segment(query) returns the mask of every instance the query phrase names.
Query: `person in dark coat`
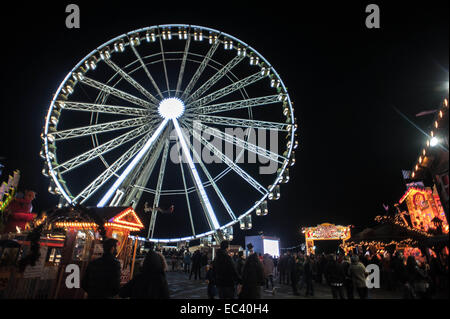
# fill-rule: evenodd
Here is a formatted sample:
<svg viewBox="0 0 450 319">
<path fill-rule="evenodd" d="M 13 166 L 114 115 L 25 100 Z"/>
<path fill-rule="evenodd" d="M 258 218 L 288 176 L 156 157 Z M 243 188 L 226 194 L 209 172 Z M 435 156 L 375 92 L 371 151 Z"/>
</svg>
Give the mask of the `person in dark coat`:
<svg viewBox="0 0 450 319">
<path fill-rule="evenodd" d="M 440 286 L 440 279 L 443 272 L 442 271 L 442 267 L 437 257 L 435 256 L 431 258 L 430 263 L 430 271 L 431 285 L 431 289 L 432 293 L 436 293 L 438 290 Z"/>
<path fill-rule="evenodd" d="M 235 295 L 235 285 L 241 282 L 241 278 L 237 272 L 236 268 L 232 259 L 228 254 L 229 242 L 225 240 L 220 243 L 220 248 L 217 252 L 216 256 L 213 262 L 213 267 L 215 275 L 215 279 L 216 285 L 220 299 L 234 299 Z"/>
<path fill-rule="evenodd" d="M 316 281 L 321 284 L 323 281 L 323 276 L 326 264 L 327 264 L 327 259 L 324 253 L 323 252 L 318 261 L 317 270 L 317 276 Z"/>
<path fill-rule="evenodd" d="M 294 295 L 298 296 L 299 294 L 297 287 L 298 287 L 298 283 L 300 279 L 300 269 L 299 264 L 300 260 L 297 257 L 295 253 L 294 255 L 290 257 L 290 259 L 288 263 L 289 267 L 288 271 L 289 271 L 291 279 L 291 284 L 293 292 L 293 296 Z"/>
<path fill-rule="evenodd" d="M 344 286 L 346 290 L 347 295 L 347 299 L 354 299 L 354 292 L 353 281 L 351 277 L 348 272 L 348 270 L 350 266 L 351 263 L 350 256 L 345 256 L 343 261 L 342 264 L 343 269 L 345 276 Z"/>
<path fill-rule="evenodd" d="M 427 280 L 428 278 L 426 271 L 418 266 L 414 256 L 408 256 L 405 274 L 406 276 L 406 291 L 404 295 L 404 299 L 427 299 L 428 297 L 427 291 L 429 285 Z"/>
<path fill-rule="evenodd" d="M 257 254 L 252 252 L 253 246 L 250 242 L 247 246 L 251 253 L 246 260 L 243 270 L 242 277 L 242 286 L 241 290 L 239 294 L 239 299 L 261 299 L 261 286 L 265 285 L 264 267 Z"/>
<path fill-rule="evenodd" d="M 112 298 L 118 294 L 120 288 L 121 268 L 120 262 L 115 257 L 117 253 L 117 240 L 111 238 L 105 240 L 103 243 L 103 256 L 89 263 L 81 283 L 81 287 L 87 292 L 89 299 L 103 299 Z"/>
<path fill-rule="evenodd" d="M 404 257 L 402 253 L 401 252 L 397 252 L 394 257 L 392 261 L 393 274 L 394 280 L 394 288 L 404 287 L 406 283 L 405 269 L 404 260 L 403 262 Z"/>
<path fill-rule="evenodd" d="M 142 269 L 142 272 L 137 275 L 120 289 L 119 295 L 121 298 L 142 299 L 167 299 L 170 297 L 167 279 L 165 273 L 167 266 L 162 255 L 150 249 L 145 258 Z"/>
<path fill-rule="evenodd" d="M 192 276 L 193 273 L 194 275 L 194 280 L 197 280 L 197 276 L 200 280 L 201 278 L 201 273 L 200 275 L 201 265 L 201 254 L 199 250 L 196 250 L 193 255 L 192 258 L 192 264 L 191 271 L 189 277 L 190 280 Z"/>
<path fill-rule="evenodd" d="M 206 266 L 206 276 L 205 274 L 206 283 L 208 284 L 207 289 L 208 300 L 209 299 L 215 299 L 215 297 L 217 294 L 217 290 L 215 281 L 215 277 L 214 270 L 212 264 Z"/>
<path fill-rule="evenodd" d="M 344 270 L 342 264 L 338 263 L 334 254 L 332 254 L 328 257 L 328 261 L 324 269 L 325 278 L 327 283 L 331 288 L 332 295 L 334 299 L 344 299 L 344 289 L 345 275 Z"/>
<path fill-rule="evenodd" d="M 285 269 L 286 279 L 286 283 L 287 285 L 291 284 L 292 286 L 292 276 L 291 278 L 293 266 L 295 262 L 295 261 L 290 251 L 288 251 L 287 254 L 284 267 Z"/>
<path fill-rule="evenodd" d="M 235 264 L 236 264 L 236 269 L 240 277 L 241 276 L 242 278 L 242 273 L 245 262 L 244 256 L 244 252 L 243 251 L 239 251 L 237 257 L 238 255 L 237 260 Z"/>
<path fill-rule="evenodd" d="M 200 265 L 201 269 L 200 274 L 204 274 L 205 277 L 206 275 L 206 267 L 208 264 L 208 256 L 206 252 L 202 252 L 200 256 Z"/>
<path fill-rule="evenodd" d="M 304 265 L 304 276 L 306 287 L 306 291 L 305 296 L 314 296 L 313 277 L 313 273 L 312 264 L 310 256 L 306 256 L 305 262 Z"/>
<path fill-rule="evenodd" d="M 278 264 L 279 280 L 279 284 L 285 284 L 286 274 L 286 263 L 287 255 L 284 253 L 280 258 Z"/>
</svg>

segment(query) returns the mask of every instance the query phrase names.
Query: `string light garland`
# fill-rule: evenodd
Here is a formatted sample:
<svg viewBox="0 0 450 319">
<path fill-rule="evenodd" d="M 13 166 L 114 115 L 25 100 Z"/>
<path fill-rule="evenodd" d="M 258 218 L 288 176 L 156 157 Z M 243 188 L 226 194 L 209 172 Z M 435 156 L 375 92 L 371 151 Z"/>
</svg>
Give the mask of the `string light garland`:
<svg viewBox="0 0 450 319">
<path fill-rule="evenodd" d="M 448 98 L 445 98 L 442 104 L 442 107 L 437 114 L 434 122 L 434 126 L 435 130 L 439 130 L 440 129 L 445 128 L 445 115 L 447 114 L 448 110 Z M 417 174 L 422 168 L 427 167 L 422 165 L 428 157 L 426 155 L 427 151 L 425 148 L 422 152 L 423 156 L 424 157 L 420 156 L 417 162 L 414 166 L 413 172 L 411 176 L 413 180 L 414 179 L 416 178 L 418 174 Z M 426 148 L 433 147 L 432 142 L 430 145 L 430 140 L 428 139 L 426 143 Z M 433 139 L 437 133 L 437 132 L 433 130 L 429 133 Z"/>
<path fill-rule="evenodd" d="M 388 223 L 402 228 L 415 234 L 415 235 L 427 237 L 431 237 L 431 234 L 428 233 L 419 229 L 410 227 L 410 226 L 405 224 L 400 214 L 396 214 L 394 217 L 390 216 L 376 216 L 374 220 L 380 223 Z"/>
<path fill-rule="evenodd" d="M 419 241 L 409 238 L 399 241 L 391 240 L 390 242 L 374 241 L 376 240 L 368 241 L 359 241 L 361 242 L 350 241 L 340 245 L 340 247 L 346 250 L 351 250 L 359 246 L 369 247 L 373 247 L 379 250 L 382 249 L 384 250 L 386 247 L 395 245 L 397 249 L 401 248 L 412 247 L 417 246 Z"/>
</svg>

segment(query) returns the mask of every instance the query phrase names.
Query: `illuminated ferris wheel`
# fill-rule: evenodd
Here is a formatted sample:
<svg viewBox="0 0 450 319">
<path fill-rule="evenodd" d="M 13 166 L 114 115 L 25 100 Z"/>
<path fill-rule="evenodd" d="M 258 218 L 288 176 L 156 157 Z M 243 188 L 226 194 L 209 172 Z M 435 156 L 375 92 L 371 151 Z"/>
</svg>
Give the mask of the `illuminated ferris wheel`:
<svg viewBox="0 0 450 319">
<path fill-rule="evenodd" d="M 148 238 L 153 241 L 170 242 L 187 241 L 212 235 L 219 241 L 232 236 L 232 225 L 239 223 L 242 230 L 251 228 L 251 214 L 264 215 L 268 212 L 267 201 L 280 199 L 280 185 L 289 181 L 289 168 L 295 164 L 294 150 L 297 146 L 296 134 L 297 126 L 292 103 L 282 79 L 268 61 L 259 53 L 241 40 L 220 31 L 200 26 L 176 24 L 152 26 L 121 35 L 107 42 L 91 52 L 70 71 L 59 86 L 50 104 L 41 136 L 43 141 L 41 156 L 46 162 L 42 173 L 50 179 L 49 193 L 61 196 L 60 204 L 82 204 L 88 206 L 131 206 L 135 208 L 145 202 L 146 211 L 150 212 Z M 164 199 L 167 205 L 176 203 L 169 231 L 158 233 Z"/>
</svg>

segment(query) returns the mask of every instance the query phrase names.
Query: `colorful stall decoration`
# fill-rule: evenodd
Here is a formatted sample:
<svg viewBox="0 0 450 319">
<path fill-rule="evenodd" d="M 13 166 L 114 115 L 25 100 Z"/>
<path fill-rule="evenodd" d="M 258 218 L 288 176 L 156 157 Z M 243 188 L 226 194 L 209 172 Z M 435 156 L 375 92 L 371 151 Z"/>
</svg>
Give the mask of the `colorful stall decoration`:
<svg viewBox="0 0 450 319">
<path fill-rule="evenodd" d="M 33 209 L 32 202 L 36 196 L 36 192 L 29 190 L 27 190 L 22 198 L 15 197 L 9 204 L 5 211 L 7 214 L 7 221 L 6 226 L 4 230 L 5 233 L 11 233 L 20 232 L 26 229 L 29 223 L 36 218 L 37 214 L 33 213 Z"/>
<path fill-rule="evenodd" d="M 15 172 L 14 170 L 13 176 L 9 176 L 8 181 L 7 183 L 3 182 L 0 186 L 0 213 L 4 212 L 10 203 L 10 202 L 14 200 L 14 197 L 19 183 L 20 177 L 20 171 L 16 170 Z"/>
<path fill-rule="evenodd" d="M 449 230 L 449 226 L 445 214 L 444 210 L 436 190 L 429 187 L 410 187 L 402 197 L 399 202 L 400 204 L 406 201 L 412 227 L 422 231 L 428 232 L 432 229 L 436 229 L 440 228 L 444 234 L 448 234 Z"/>
<path fill-rule="evenodd" d="M 344 226 L 336 225 L 328 223 L 324 223 L 315 227 L 311 227 L 303 228 L 302 231 L 305 234 L 306 248 L 307 255 L 314 254 L 315 250 L 314 241 L 317 240 L 342 240 L 344 244 L 351 236 L 350 226 Z"/>
<path fill-rule="evenodd" d="M 104 225 L 106 232 L 106 237 L 110 238 L 114 238 L 118 240 L 120 246 L 122 246 L 130 233 L 142 230 L 144 226 L 139 218 L 133 208 L 129 207 L 126 208 L 122 207 L 109 207 L 105 208 L 95 208 L 96 212 L 99 216 L 105 217 L 106 221 Z M 97 224 L 93 222 L 70 221 L 64 221 L 62 222 L 57 222 L 53 225 L 58 228 L 87 230 L 97 230 Z"/>
<path fill-rule="evenodd" d="M 409 252 L 416 247 L 417 247 L 418 243 L 417 241 L 410 238 L 408 238 L 398 241 L 394 240 L 383 242 L 384 241 L 368 240 L 355 242 L 353 241 L 347 241 L 339 246 L 347 253 L 356 250 L 361 252 L 364 251 L 369 251 L 373 254 L 386 253 L 389 247 L 393 248 L 390 251 L 403 251 L 407 250 Z"/>
<path fill-rule="evenodd" d="M 113 238 L 118 239 L 117 258 L 121 264 L 121 274 L 122 282 L 126 282 L 131 278 L 135 260 L 137 243 L 129 234 L 141 230 L 145 227 L 132 207 L 67 207 L 47 212 L 33 221 L 34 228 L 29 231 L 36 236 L 29 237 L 30 232 L 2 234 L 0 239 L 8 239 L 0 242 L 11 242 L 24 252 L 20 255 L 28 259 L 35 258 L 36 254 L 33 249 L 37 246 L 40 254 L 33 264 L 26 264 L 23 273 L 16 267 L 11 266 L 6 271 L 4 267 L 0 271 L 0 298 L 41 299 L 81 299 L 85 297 L 85 291 L 80 288 L 68 287 L 66 283 L 70 272 L 66 272 L 67 265 L 77 265 L 80 270 L 80 276 L 82 277 L 90 261 L 103 255 L 102 238 Z M 15 260 L 12 264 L 20 264 L 21 259 L 13 248 L 9 249 L 8 256 L 14 253 Z M 5 250 L 0 249 L 0 260 L 5 259 Z M 37 287 L 33 290 L 17 288 L 30 286 Z M 2 277 L 13 279 L 2 283 Z"/>
</svg>

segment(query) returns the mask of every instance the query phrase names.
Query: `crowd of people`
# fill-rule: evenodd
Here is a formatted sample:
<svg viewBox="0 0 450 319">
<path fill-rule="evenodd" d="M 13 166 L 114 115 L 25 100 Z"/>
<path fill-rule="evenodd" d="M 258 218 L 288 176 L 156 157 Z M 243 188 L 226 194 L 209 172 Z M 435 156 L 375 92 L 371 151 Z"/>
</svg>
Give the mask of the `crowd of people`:
<svg viewBox="0 0 450 319">
<path fill-rule="evenodd" d="M 413 255 L 406 257 L 400 252 L 379 254 L 329 254 L 309 255 L 288 251 L 277 259 L 267 254 L 262 255 L 254 252 L 251 243 L 247 246 L 249 253 L 245 258 L 243 251 L 232 254 L 229 250 L 229 241 L 222 241 L 214 259 L 210 261 L 206 252 L 197 250 L 192 253 L 187 248 L 163 250 L 150 248 L 136 276 L 122 287 L 120 285 L 120 263 L 114 258 L 116 251 L 116 240 L 110 239 L 104 242 L 104 255 L 89 264 L 82 282 L 82 287 L 87 293 L 89 298 L 112 298 L 116 296 L 123 298 L 140 298 L 165 299 L 170 297 L 166 274 L 170 267 L 165 260 L 170 260 L 172 271 L 183 271 L 190 280 L 204 280 L 207 284 L 207 294 L 209 299 L 261 299 L 263 289 L 274 294 L 280 285 L 290 285 L 293 295 L 314 296 L 314 286 L 318 284 L 330 286 L 331 297 L 338 299 L 369 298 L 369 291 L 366 278 L 370 274 L 366 266 L 376 264 L 380 270 L 381 286 L 387 290 L 400 291 L 405 299 L 426 299 L 441 291 L 448 291 L 448 256 L 430 257 L 429 262 L 416 260 Z"/>
<path fill-rule="evenodd" d="M 440 292 L 448 290 L 448 255 L 431 256 L 428 261 L 424 259 L 417 259 L 411 255 L 406 258 L 400 250 L 391 254 L 387 252 L 372 254 L 370 252 L 354 254 L 331 254 L 327 255 L 323 254 L 307 256 L 301 253 L 292 253 L 288 251 L 278 261 L 279 284 L 291 284 L 294 295 L 300 295 L 299 291 L 305 287 L 305 296 L 314 296 L 314 283 L 329 285 L 333 298 L 348 299 L 353 299 L 356 291 L 358 298 L 367 299 L 369 295 L 366 279 L 370 272 L 365 268 L 369 265 L 376 265 L 380 271 L 380 286 L 386 290 L 400 292 L 405 299 L 428 299 Z"/>
</svg>

